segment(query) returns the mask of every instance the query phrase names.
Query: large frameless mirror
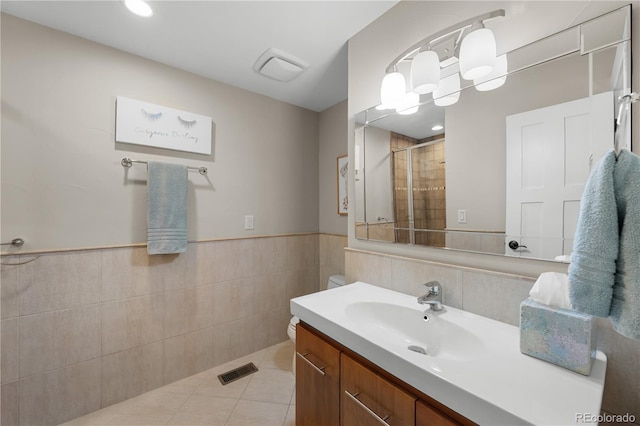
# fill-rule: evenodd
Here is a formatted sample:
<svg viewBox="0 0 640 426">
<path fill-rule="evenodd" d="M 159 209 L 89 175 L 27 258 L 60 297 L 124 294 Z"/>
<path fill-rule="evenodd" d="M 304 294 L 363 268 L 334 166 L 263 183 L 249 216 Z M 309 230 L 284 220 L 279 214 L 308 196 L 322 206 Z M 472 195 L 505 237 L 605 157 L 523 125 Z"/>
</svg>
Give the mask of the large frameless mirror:
<svg viewBox="0 0 640 426">
<path fill-rule="evenodd" d="M 631 149 L 630 120 L 620 120 L 620 116 L 631 112 L 619 100 L 631 90 L 630 10 L 628 6 L 507 53 L 507 71 L 500 87 L 488 91 L 476 89 L 471 81 L 463 83 L 456 102 L 449 106 L 437 106 L 432 94 L 422 95 L 412 110 L 390 110 L 378 105 L 356 115 L 354 172 L 355 176 L 355 238 L 397 243 L 420 245 L 546 260 L 569 261 L 582 191 L 592 168 L 601 156 L 614 146 L 614 140 Z"/>
</svg>

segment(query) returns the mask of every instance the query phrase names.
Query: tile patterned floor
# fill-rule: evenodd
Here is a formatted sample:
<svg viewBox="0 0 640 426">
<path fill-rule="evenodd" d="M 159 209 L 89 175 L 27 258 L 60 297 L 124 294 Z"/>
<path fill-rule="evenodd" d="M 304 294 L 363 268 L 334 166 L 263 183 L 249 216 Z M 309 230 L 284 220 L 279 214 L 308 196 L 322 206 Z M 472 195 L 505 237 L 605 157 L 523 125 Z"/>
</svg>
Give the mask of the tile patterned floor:
<svg viewBox="0 0 640 426">
<path fill-rule="evenodd" d="M 64 426 L 117 425 L 121 426 L 130 425 L 224 425 L 295 426 L 295 379 L 291 372 L 291 364 L 294 346 L 292 342 L 287 341 L 173 383 L 65 423 Z M 251 361 L 258 367 L 259 371 L 222 387 L 216 375 L 245 364 Z"/>
</svg>

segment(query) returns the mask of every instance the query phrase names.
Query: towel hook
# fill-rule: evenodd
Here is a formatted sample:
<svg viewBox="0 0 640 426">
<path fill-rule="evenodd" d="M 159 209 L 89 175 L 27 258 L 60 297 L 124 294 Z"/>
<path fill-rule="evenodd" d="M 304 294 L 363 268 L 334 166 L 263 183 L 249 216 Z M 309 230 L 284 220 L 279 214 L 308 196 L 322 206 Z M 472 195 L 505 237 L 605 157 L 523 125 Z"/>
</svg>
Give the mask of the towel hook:
<svg viewBox="0 0 640 426">
<path fill-rule="evenodd" d="M 15 247 L 19 247 L 23 245 L 25 243 L 24 239 L 18 237 L 11 240 L 11 242 L 5 243 L 0 243 L 0 245 L 4 246 L 5 245 L 11 245 Z"/>
<path fill-rule="evenodd" d="M 618 97 L 619 105 L 617 116 L 614 123 L 614 150 L 616 158 L 617 159 L 621 151 L 622 147 L 620 146 L 622 142 L 621 140 L 620 129 L 624 118 L 625 122 L 629 114 L 626 112 L 631 104 L 636 103 L 640 98 L 640 94 L 636 92 L 632 92 Z"/>
<path fill-rule="evenodd" d="M 27 264 L 32 262 L 36 260 L 42 256 L 40 255 L 35 255 L 30 259 L 25 261 L 19 262 L 0 262 L 0 265 L 7 266 L 19 266 Z M 5 243 L 0 243 L 0 246 L 10 245 L 14 247 L 21 247 L 26 241 L 22 238 L 18 237 L 11 240 L 11 242 Z"/>
<path fill-rule="evenodd" d="M 619 97 L 618 99 L 620 103 L 616 120 L 618 127 L 621 123 L 622 117 L 622 113 L 624 108 L 629 105 L 637 102 L 640 98 L 640 94 L 636 92 L 631 92 L 633 93 L 626 94 Z"/>
</svg>

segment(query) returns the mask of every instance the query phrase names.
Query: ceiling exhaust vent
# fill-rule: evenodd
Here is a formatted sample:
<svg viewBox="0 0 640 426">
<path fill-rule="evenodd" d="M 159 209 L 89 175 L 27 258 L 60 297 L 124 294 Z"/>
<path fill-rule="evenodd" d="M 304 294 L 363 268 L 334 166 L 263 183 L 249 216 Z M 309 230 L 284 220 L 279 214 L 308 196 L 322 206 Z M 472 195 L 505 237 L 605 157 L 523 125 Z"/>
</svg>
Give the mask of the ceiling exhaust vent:
<svg viewBox="0 0 640 426">
<path fill-rule="evenodd" d="M 269 48 L 259 57 L 253 66 L 255 71 L 263 75 L 281 82 L 287 82 L 292 80 L 304 72 L 310 66 L 307 62 L 290 54 L 274 48 Z"/>
</svg>

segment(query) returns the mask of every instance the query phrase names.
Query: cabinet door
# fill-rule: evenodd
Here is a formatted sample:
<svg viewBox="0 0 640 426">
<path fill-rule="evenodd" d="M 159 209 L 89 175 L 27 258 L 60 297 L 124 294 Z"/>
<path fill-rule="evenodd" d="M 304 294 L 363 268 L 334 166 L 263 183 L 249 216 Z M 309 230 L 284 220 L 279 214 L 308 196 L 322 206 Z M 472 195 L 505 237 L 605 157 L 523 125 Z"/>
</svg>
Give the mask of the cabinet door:
<svg viewBox="0 0 640 426">
<path fill-rule="evenodd" d="M 461 424 L 448 417 L 433 407 L 419 400 L 416 403 L 416 426 L 457 426 Z"/>
<path fill-rule="evenodd" d="M 296 426 L 303 426 L 308 425 L 327 426 L 339 425 L 340 381 L 340 351 L 327 342 L 310 332 L 300 323 L 296 328 Z"/>
<path fill-rule="evenodd" d="M 347 355 L 343 353 L 341 357 L 341 417 L 343 426 L 366 426 L 395 425 L 399 426 L 414 425 L 415 421 L 415 404 L 416 398 L 380 376 Z"/>
</svg>

